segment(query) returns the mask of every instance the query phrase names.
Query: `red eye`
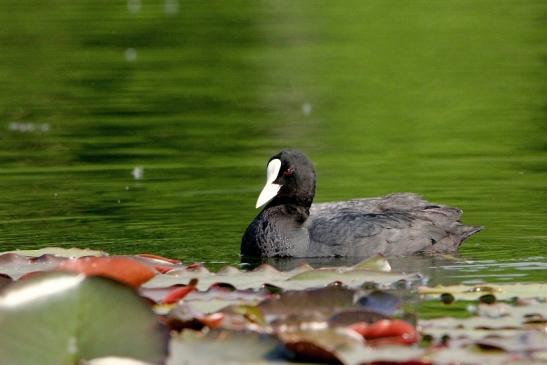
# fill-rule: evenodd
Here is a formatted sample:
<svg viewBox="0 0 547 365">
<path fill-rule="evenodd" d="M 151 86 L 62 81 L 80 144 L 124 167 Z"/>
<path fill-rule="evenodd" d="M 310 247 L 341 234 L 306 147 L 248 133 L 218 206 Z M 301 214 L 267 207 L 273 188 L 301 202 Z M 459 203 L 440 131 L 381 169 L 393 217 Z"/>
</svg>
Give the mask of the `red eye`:
<svg viewBox="0 0 547 365">
<path fill-rule="evenodd" d="M 290 167 L 286 169 L 283 173 L 284 176 L 289 176 L 294 174 L 294 169 L 291 167 Z"/>
</svg>

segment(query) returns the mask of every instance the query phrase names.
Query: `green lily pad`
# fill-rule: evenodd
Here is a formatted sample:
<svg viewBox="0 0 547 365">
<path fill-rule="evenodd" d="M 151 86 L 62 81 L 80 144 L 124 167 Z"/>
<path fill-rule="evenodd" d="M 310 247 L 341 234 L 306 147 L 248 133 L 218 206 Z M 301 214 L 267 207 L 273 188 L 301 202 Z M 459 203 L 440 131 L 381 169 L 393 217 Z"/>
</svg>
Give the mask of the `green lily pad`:
<svg viewBox="0 0 547 365">
<path fill-rule="evenodd" d="M 91 359 L 108 356 L 128 357 L 155 364 L 161 363 L 165 354 L 165 334 L 156 317 L 146 303 L 131 289 L 111 280 L 97 277 L 89 277 L 79 274 L 54 272 L 39 275 L 7 286 L 0 294 L 0 364 L 50 365 L 69 365 L 77 363 L 81 359 Z"/>
<path fill-rule="evenodd" d="M 323 286 L 329 283 L 338 281 L 350 287 L 356 287 L 361 285 L 365 282 L 372 282 L 382 288 L 386 288 L 395 283 L 400 281 L 415 282 L 421 279 L 421 276 L 417 274 L 401 274 L 388 272 L 358 269 L 344 270 L 344 268 L 325 268 L 323 269 L 317 269 L 297 274 L 287 279 L 284 288 L 297 290 L 308 287 L 316 287 Z"/>
<path fill-rule="evenodd" d="M 369 270 L 377 271 L 390 272 L 391 270 L 391 266 L 389 262 L 385 257 L 381 256 L 373 256 L 353 266 L 352 269 Z"/>
<path fill-rule="evenodd" d="M 0 274 L 0 290 L 4 287 L 12 283 L 12 278 L 5 274 Z"/>
<path fill-rule="evenodd" d="M 250 272 L 242 271 L 235 268 L 227 268 L 214 274 L 203 268 L 197 269 L 177 269 L 158 275 L 143 285 L 145 288 L 166 287 L 178 284 L 186 284 L 192 279 L 198 279 L 198 290 L 205 290 L 215 283 L 227 283 L 239 289 L 258 289 L 267 283 L 286 290 L 296 290 L 323 287 L 330 283 L 338 281 L 350 287 L 357 287 L 366 282 L 376 283 L 380 287 L 387 287 L 400 281 L 411 283 L 421 280 L 421 276 L 417 274 L 402 274 L 349 267 L 314 269 L 308 266 L 300 267 L 290 271 L 279 271 L 268 265 L 264 265 Z"/>
</svg>

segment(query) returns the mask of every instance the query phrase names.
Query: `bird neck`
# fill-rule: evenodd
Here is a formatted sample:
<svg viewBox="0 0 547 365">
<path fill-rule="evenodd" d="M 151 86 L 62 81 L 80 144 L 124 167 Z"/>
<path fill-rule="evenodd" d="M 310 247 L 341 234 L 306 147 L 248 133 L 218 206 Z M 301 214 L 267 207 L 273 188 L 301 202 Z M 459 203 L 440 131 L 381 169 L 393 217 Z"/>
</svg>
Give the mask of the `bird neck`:
<svg viewBox="0 0 547 365">
<path fill-rule="evenodd" d="M 309 209 L 311 205 L 311 201 L 298 202 L 293 199 L 289 199 L 286 197 L 277 197 L 269 203 L 263 211 L 274 210 L 279 212 L 285 216 L 289 217 L 297 223 L 302 224 L 308 219 L 309 215 Z"/>
</svg>

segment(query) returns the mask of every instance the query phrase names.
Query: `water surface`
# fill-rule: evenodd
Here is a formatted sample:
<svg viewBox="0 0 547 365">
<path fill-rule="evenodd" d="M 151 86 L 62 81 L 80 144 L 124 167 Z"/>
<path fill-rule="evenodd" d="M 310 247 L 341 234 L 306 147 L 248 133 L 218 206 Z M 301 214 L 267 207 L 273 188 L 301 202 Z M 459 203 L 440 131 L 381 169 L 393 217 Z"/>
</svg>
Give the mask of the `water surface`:
<svg viewBox="0 0 547 365">
<path fill-rule="evenodd" d="M 419 270 L 438 282 L 511 281 L 544 281 L 547 263 L 546 234 L 546 127 L 545 1 L 486 1 L 357 1 L 338 3 L 327 1 L 138 1 L 59 1 L 51 2 L 4 0 L 0 14 L 0 188 L 0 250 L 49 246 L 86 247 L 117 253 L 151 252 L 190 261 L 202 261 L 213 267 L 239 263 L 239 245 L 242 232 L 255 215 L 254 203 L 265 177 L 265 163 L 280 148 L 293 147 L 304 151 L 314 160 L 318 176 L 317 202 L 381 195 L 397 191 L 415 191 L 430 200 L 463 208 L 463 222 L 486 226 L 482 232 L 466 241 L 457 260 L 417 258 L 392 261 L 395 270 Z"/>
</svg>

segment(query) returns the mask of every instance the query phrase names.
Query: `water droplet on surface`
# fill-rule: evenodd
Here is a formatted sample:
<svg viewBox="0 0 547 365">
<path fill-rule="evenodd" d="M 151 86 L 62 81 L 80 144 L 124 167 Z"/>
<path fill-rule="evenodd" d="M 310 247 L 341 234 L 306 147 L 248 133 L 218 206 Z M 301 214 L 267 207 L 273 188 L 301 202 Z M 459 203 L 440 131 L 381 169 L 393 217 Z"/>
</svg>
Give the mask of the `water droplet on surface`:
<svg viewBox="0 0 547 365">
<path fill-rule="evenodd" d="M 124 55 L 127 62 L 135 62 L 137 59 L 137 51 L 133 48 L 127 48 L 125 51 Z"/>
<path fill-rule="evenodd" d="M 70 354 L 76 354 L 78 351 L 77 341 L 76 337 L 72 336 L 68 339 L 67 348 L 67 352 Z"/>
<path fill-rule="evenodd" d="M 141 1 L 139 0 L 127 0 L 127 8 L 129 12 L 133 13 L 137 13 L 140 11 L 141 7 Z"/>
<path fill-rule="evenodd" d="M 308 116 L 312 111 L 312 105 L 309 103 L 307 102 L 302 105 L 302 111 L 304 115 Z"/>
<path fill-rule="evenodd" d="M 179 4 L 178 0 L 165 0 L 164 6 L 164 10 L 165 14 L 170 15 L 177 14 L 179 11 Z"/>
<path fill-rule="evenodd" d="M 8 130 L 16 132 L 26 133 L 27 132 L 44 132 L 44 133 L 49 131 L 50 127 L 48 123 L 21 122 L 14 121 L 8 124 Z"/>
<path fill-rule="evenodd" d="M 144 171 L 143 167 L 135 167 L 132 171 L 132 176 L 133 176 L 135 180 L 139 180 L 143 178 L 144 172 Z"/>
</svg>

